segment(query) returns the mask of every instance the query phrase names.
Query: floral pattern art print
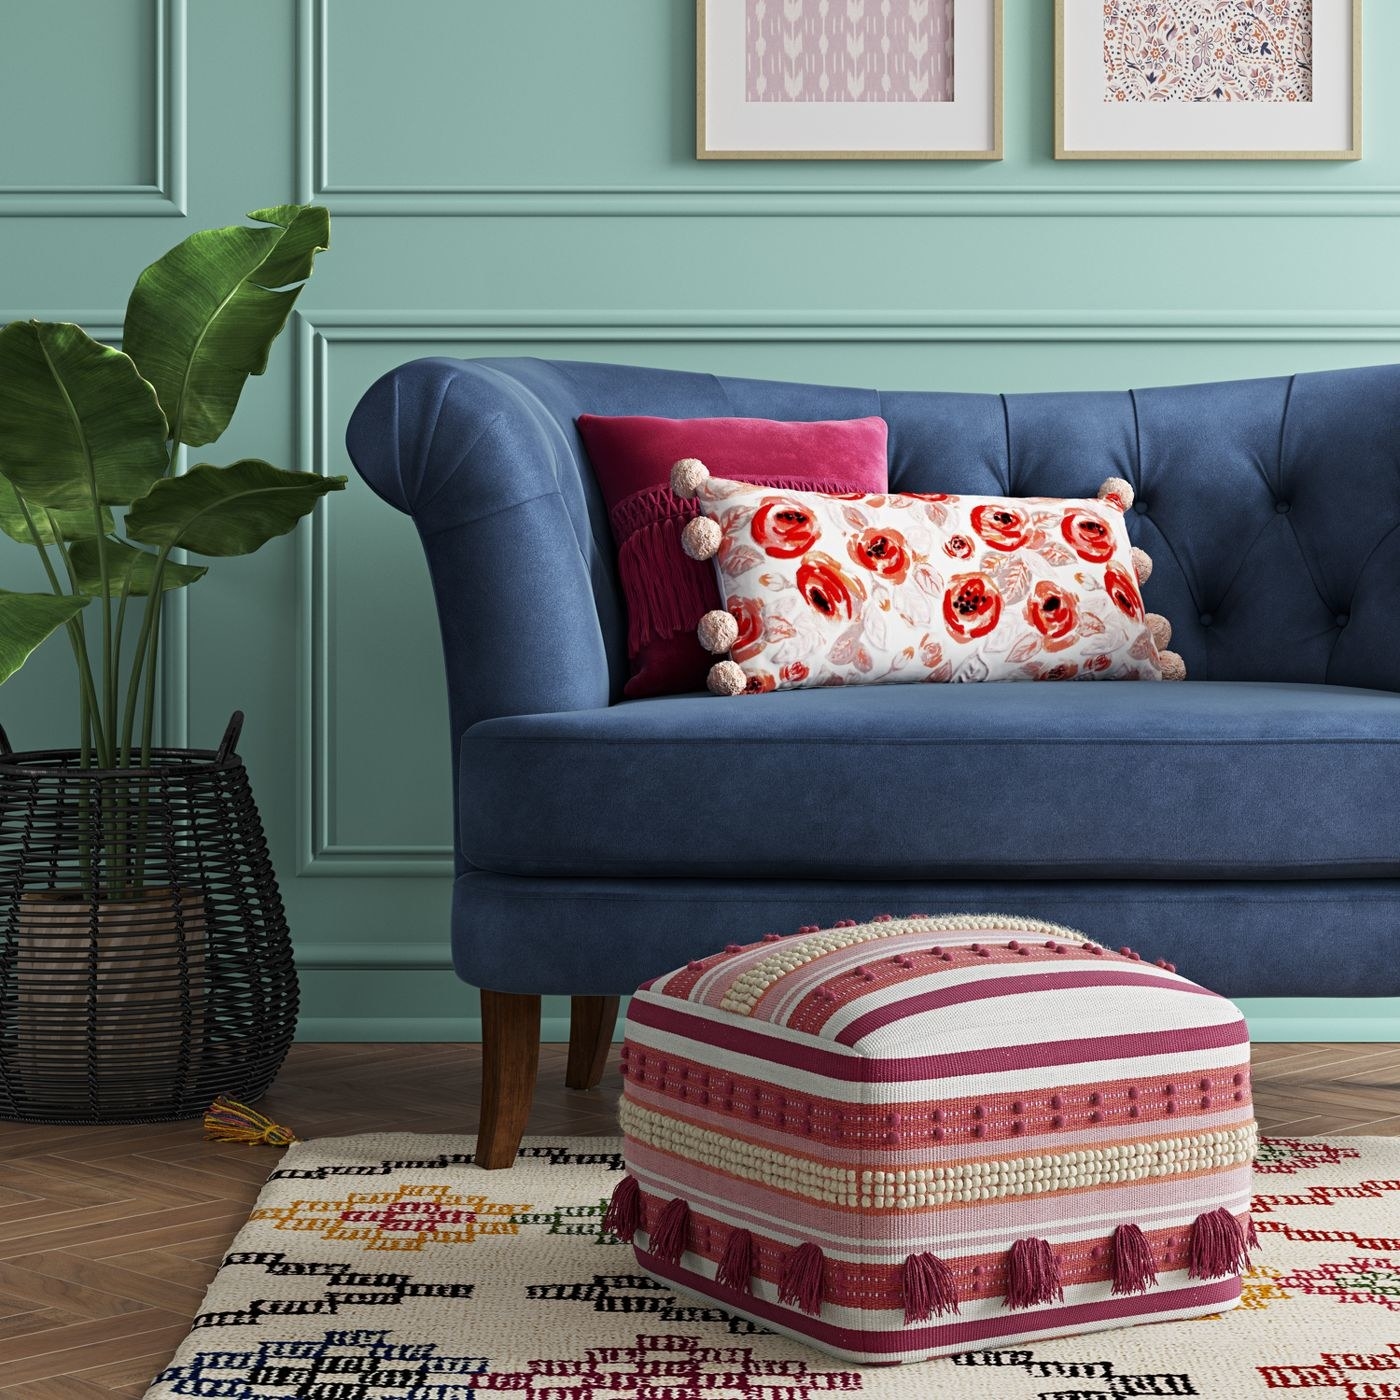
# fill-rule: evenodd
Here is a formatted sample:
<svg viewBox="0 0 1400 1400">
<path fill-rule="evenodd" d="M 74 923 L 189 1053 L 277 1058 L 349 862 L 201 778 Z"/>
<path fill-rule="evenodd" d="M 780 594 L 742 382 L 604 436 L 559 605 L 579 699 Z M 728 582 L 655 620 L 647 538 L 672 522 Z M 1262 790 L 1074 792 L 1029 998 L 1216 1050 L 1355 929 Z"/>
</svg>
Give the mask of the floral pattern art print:
<svg viewBox="0 0 1400 1400">
<path fill-rule="evenodd" d="M 1103 0 L 1105 102 L 1311 102 L 1313 94 L 1313 0 Z"/>
<path fill-rule="evenodd" d="M 941 494 L 831 495 L 783 491 L 710 477 L 695 490 L 703 512 L 721 527 L 715 565 L 726 607 L 739 626 L 729 657 L 745 672 L 748 693 L 800 687 L 889 682 L 1096 679 L 1162 679 L 1161 663 L 1139 590 L 1122 508 L 1113 500 L 979 497 Z"/>
</svg>

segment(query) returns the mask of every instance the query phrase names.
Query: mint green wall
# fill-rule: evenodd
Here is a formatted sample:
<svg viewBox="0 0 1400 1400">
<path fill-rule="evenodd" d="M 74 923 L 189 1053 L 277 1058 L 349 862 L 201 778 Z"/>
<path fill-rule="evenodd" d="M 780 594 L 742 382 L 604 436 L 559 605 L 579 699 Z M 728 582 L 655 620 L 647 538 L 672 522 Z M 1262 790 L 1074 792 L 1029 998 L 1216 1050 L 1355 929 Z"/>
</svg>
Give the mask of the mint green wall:
<svg viewBox="0 0 1400 1400">
<path fill-rule="evenodd" d="M 0 314 L 73 318 L 112 337 L 134 273 L 185 233 L 291 197 L 328 203 L 336 227 L 296 320 L 212 460 L 252 453 L 311 470 L 348 471 L 341 434 L 357 395 L 380 372 L 416 354 L 550 353 L 842 383 L 992 390 L 1127 386 L 1369 363 L 1400 357 L 1400 293 L 1393 267 L 1400 194 L 1400 95 L 1383 62 L 1400 49 L 1400 4 L 1367 4 L 1366 160 L 1354 164 L 1053 162 L 1051 0 L 1006 0 L 1006 160 L 999 164 L 694 162 L 691 0 L 258 0 L 188 5 L 180 0 L 0 0 L 0 99 L 8 139 L 0 159 Z M 471 1037 L 476 998 L 447 972 L 449 756 L 438 644 L 426 575 L 411 526 L 353 480 L 310 527 L 248 559 L 221 561 L 172 613 L 164 717 L 167 741 L 212 745 L 233 706 L 249 713 L 244 746 L 279 868 L 302 968 L 307 1036 L 325 1038 Z M 0 715 L 19 746 L 68 743 L 74 726 L 65 653 L 54 644 L 2 694 Z M 1395 1038 L 1395 1004 L 1293 1002 L 1252 1006 L 1262 1037 Z M 30 586 L 27 552 L 0 544 L 0 586 Z"/>
</svg>

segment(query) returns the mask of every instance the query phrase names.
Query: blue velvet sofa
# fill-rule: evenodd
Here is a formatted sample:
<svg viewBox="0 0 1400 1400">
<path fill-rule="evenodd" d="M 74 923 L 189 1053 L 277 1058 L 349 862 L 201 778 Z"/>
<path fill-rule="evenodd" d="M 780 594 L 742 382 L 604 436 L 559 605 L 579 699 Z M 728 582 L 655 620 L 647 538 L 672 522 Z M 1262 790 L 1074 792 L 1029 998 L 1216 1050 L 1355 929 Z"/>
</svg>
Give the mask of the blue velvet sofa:
<svg viewBox="0 0 1400 1400">
<path fill-rule="evenodd" d="M 459 976 L 482 989 L 486 1051 L 481 1160 L 509 1164 L 536 1074 L 540 993 L 574 997 L 569 1083 L 597 1083 L 618 998 L 655 973 L 736 940 L 879 912 L 991 910 L 1038 915 L 1175 962 L 1192 977 L 1231 995 L 1397 995 L 1400 975 L 1400 366 L 1138 391 L 1009 395 L 872 391 L 563 361 L 422 359 L 395 370 L 368 390 L 349 425 L 350 456 L 377 494 L 415 519 L 430 566 L 445 649 L 457 798 L 453 949 Z M 574 424 L 581 413 L 887 419 L 892 489 L 1088 496 L 1111 474 L 1135 486 L 1129 533 L 1155 560 L 1146 602 L 1171 620 L 1191 677 L 1187 683 L 915 685 L 780 693 L 729 700 L 693 695 L 617 703 L 625 673 L 625 621 L 607 520 Z"/>
</svg>

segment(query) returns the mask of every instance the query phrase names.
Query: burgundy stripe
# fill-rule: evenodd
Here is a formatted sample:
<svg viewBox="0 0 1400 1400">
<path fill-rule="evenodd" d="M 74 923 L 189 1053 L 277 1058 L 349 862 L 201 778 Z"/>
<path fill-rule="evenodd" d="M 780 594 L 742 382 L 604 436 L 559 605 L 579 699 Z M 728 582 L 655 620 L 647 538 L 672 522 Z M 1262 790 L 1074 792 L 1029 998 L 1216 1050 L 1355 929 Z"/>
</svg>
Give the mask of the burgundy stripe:
<svg viewBox="0 0 1400 1400">
<path fill-rule="evenodd" d="M 830 1324 L 756 1296 L 735 1297 L 734 1291 L 715 1284 L 710 1278 L 675 1264 L 663 1262 L 641 1248 L 634 1249 L 638 1262 L 646 1271 L 715 1300 L 727 1309 L 739 1311 L 810 1336 L 831 1347 L 861 1354 L 899 1355 L 945 1348 L 956 1349 L 992 1338 L 1062 1328 L 1067 1333 L 1092 1322 L 1125 1319 L 1199 1306 L 1203 1313 L 1238 1298 L 1241 1280 L 1235 1276 L 1183 1288 L 1058 1307 L 1004 1313 L 993 1317 L 874 1332 Z"/>
<path fill-rule="evenodd" d="M 1119 985 L 1147 986 L 1210 996 L 1218 995 L 1203 987 L 1131 970 L 1099 965 L 1096 961 L 1047 973 L 991 977 L 952 986 L 929 990 L 885 1003 L 859 1016 L 833 1038 L 838 1042 L 852 1047 L 867 1034 L 897 1020 L 922 1012 L 983 999 L 1056 988 Z"/>
<path fill-rule="evenodd" d="M 1220 1048 L 1248 1043 L 1248 1030 L 1243 1018 L 1213 1026 L 1065 1040 L 898 1059 L 877 1059 L 823 1049 L 819 1044 L 801 1044 L 732 1024 L 703 1018 L 635 997 L 630 1004 L 628 1020 L 704 1044 L 844 1082 L 898 1082 L 959 1077 L 976 1074 Z"/>
</svg>

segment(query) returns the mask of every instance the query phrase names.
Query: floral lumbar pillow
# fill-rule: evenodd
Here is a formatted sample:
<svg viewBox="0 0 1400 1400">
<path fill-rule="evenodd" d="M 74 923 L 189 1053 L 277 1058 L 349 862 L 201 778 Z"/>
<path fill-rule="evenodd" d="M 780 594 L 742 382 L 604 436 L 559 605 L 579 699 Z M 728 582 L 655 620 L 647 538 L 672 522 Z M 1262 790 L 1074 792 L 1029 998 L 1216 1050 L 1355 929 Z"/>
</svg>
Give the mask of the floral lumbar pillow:
<svg viewBox="0 0 1400 1400">
<path fill-rule="evenodd" d="M 1138 587 L 1150 574 L 1151 558 L 1130 544 L 1123 515 L 1134 497 L 1129 483 L 1112 477 L 1094 499 L 1010 498 L 931 494 L 831 495 L 770 489 L 710 476 L 702 462 L 686 458 L 672 468 L 672 490 L 698 501 L 702 513 L 686 526 L 681 545 L 692 558 L 713 560 L 727 610 L 707 612 L 697 630 L 702 645 L 712 653 L 729 653 L 709 670 L 708 687 L 716 694 L 756 693 L 785 688 L 890 682 L 1095 679 L 1184 679 L 1184 662 L 1166 648 L 1172 631 L 1166 617 L 1146 612 Z"/>
</svg>

